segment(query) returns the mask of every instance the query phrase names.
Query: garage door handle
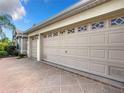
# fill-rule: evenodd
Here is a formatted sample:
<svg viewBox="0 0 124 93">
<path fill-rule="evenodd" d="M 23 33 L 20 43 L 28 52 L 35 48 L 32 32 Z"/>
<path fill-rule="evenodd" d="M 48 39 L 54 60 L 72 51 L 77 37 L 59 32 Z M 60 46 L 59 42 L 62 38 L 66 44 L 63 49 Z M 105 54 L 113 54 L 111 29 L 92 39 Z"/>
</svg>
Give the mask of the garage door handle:
<svg viewBox="0 0 124 93">
<path fill-rule="evenodd" d="M 66 54 L 68 51 L 65 51 Z"/>
</svg>

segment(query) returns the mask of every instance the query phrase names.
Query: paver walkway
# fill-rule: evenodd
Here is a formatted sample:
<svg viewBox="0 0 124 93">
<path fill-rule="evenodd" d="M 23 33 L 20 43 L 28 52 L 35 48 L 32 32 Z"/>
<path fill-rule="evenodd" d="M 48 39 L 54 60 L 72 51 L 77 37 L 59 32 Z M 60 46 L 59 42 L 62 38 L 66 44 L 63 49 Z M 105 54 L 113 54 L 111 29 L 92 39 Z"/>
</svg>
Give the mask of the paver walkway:
<svg viewBox="0 0 124 93">
<path fill-rule="evenodd" d="M 41 62 L 37 62 L 33 60 L 26 58 L 22 59 L 10 58 L 2 58 L 4 59 L 0 59 L 0 93 L 124 93 L 115 88 L 105 85 L 102 84 L 84 77 L 68 72 L 54 67 L 43 63 Z"/>
</svg>

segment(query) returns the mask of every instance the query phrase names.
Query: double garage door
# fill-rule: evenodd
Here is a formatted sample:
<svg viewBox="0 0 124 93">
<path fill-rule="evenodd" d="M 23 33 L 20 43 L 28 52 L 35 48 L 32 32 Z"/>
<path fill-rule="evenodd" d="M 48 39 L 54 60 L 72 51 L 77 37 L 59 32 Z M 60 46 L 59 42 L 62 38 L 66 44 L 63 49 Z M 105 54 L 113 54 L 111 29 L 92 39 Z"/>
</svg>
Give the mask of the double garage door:
<svg viewBox="0 0 124 93">
<path fill-rule="evenodd" d="M 92 24 L 88 24 L 77 27 L 67 30 L 65 30 L 62 32 L 57 31 L 45 33 L 44 34 L 43 42 L 40 43 L 43 44 L 43 59 L 50 62 L 76 69 L 90 73 L 106 77 L 117 80 L 122 81 L 124 81 L 124 26 L 119 24 L 119 27 L 117 23 L 105 24 L 109 21 L 111 22 L 111 20 L 104 20 L 105 21 L 96 22 Z M 108 25 L 110 26 L 105 26 Z"/>
</svg>

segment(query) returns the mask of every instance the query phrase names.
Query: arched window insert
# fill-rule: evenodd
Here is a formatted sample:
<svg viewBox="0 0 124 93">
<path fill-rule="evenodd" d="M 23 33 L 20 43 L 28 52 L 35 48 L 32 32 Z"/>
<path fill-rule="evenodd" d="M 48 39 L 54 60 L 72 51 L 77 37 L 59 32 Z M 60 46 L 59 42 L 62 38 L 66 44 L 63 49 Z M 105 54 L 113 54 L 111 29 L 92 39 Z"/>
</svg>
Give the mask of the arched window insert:
<svg viewBox="0 0 124 93">
<path fill-rule="evenodd" d="M 102 21 L 98 22 L 92 24 L 92 28 L 93 30 L 103 28 L 104 26 L 104 22 Z"/>
<path fill-rule="evenodd" d="M 32 40 L 36 39 L 35 38 L 35 36 L 32 36 Z"/>
<path fill-rule="evenodd" d="M 59 32 L 61 35 L 65 33 L 67 31 L 64 30 Z"/>
<path fill-rule="evenodd" d="M 43 34 L 43 37 L 46 38 L 47 38 L 47 34 Z"/>
<path fill-rule="evenodd" d="M 68 34 L 73 33 L 75 33 L 75 28 L 74 28 L 70 30 L 67 30 Z"/>
<path fill-rule="evenodd" d="M 124 24 L 124 16 L 122 17 L 120 17 L 111 19 L 111 25 L 113 26 L 117 25 L 121 25 Z"/>
<path fill-rule="evenodd" d="M 53 36 L 58 36 L 58 32 L 56 30 L 54 33 L 53 31 Z"/>
<path fill-rule="evenodd" d="M 82 26 L 78 27 L 78 32 L 82 32 L 87 30 L 87 26 L 85 25 L 86 26 Z"/>
<path fill-rule="evenodd" d="M 48 35 L 48 37 L 52 37 L 52 32 L 49 32 Z"/>
<path fill-rule="evenodd" d="M 38 39 L 38 36 L 40 35 L 34 35 L 33 37 L 32 35 L 32 40 Z"/>
</svg>

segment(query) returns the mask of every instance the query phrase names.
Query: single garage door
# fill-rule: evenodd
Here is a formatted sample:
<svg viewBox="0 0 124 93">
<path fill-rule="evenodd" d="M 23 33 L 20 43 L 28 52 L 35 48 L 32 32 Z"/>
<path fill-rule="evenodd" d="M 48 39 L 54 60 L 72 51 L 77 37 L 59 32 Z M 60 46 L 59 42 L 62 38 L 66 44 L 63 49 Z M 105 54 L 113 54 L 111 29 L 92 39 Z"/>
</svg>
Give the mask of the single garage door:
<svg viewBox="0 0 124 93">
<path fill-rule="evenodd" d="M 37 58 L 37 39 L 33 37 L 32 36 L 31 47 L 31 57 L 33 58 Z"/>
<path fill-rule="evenodd" d="M 57 30 L 52 32 L 44 33 L 43 46 L 43 59 L 47 61 L 48 61 L 62 65 L 80 70 L 94 74 L 106 77 L 113 79 L 119 80 L 120 81 L 124 81 L 124 17 L 122 16 L 123 17 L 119 17 L 103 20 L 102 20 L 86 24 L 80 24 L 80 26 L 76 27 L 71 27 L 70 29 L 66 29 L 62 31 L 57 31 Z"/>
</svg>

